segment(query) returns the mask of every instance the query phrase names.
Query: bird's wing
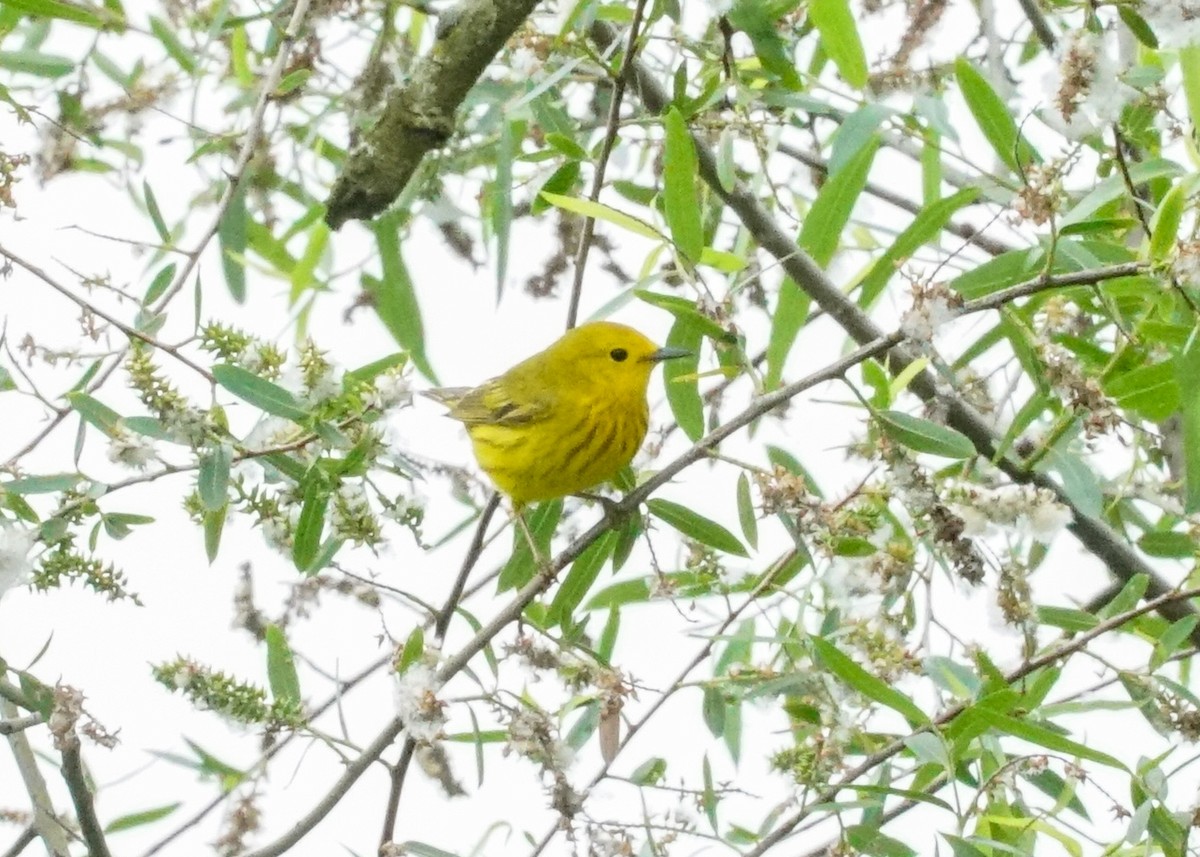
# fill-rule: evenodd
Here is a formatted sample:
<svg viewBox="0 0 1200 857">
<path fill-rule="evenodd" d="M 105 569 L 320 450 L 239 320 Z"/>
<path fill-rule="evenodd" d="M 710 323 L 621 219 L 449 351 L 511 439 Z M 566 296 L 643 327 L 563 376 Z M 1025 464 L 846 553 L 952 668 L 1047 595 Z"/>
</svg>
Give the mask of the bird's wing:
<svg viewBox="0 0 1200 857">
<path fill-rule="evenodd" d="M 524 393 L 516 395 L 499 378 L 490 380 L 475 388 L 441 388 L 429 391 L 430 396 L 450 406 L 449 416 L 468 425 L 487 425 L 518 426 L 540 421 L 549 413 L 551 404 L 549 396 Z"/>
</svg>

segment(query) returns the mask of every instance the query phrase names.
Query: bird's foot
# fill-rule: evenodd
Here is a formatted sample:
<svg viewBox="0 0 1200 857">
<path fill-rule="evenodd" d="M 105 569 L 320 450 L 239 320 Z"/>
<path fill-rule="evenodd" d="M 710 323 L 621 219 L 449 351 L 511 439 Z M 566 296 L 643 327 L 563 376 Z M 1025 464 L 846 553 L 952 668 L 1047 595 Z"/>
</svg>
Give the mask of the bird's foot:
<svg viewBox="0 0 1200 857">
<path fill-rule="evenodd" d="M 577 496 L 599 503 L 604 511 L 604 518 L 611 529 L 616 529 L 629 519 L 632 513 L 620 507 L 619 503 L 606 496 L 587 492 L 580 492 Z"/>
</svg>

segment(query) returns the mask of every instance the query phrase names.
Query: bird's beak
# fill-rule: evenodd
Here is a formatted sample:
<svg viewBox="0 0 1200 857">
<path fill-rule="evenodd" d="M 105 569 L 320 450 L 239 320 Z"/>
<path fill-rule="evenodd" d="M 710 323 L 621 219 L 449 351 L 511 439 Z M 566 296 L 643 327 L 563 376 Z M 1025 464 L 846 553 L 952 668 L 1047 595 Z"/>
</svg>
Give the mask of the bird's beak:
<svg viewBox="0 0 1200 857">
<path fill-rule="evenodd" d="M 661 347 L 643 359 L 652 362 L 657 362 L 691 356 L 694 353 L 686 349 L 674 347 Z"/>
</svg>

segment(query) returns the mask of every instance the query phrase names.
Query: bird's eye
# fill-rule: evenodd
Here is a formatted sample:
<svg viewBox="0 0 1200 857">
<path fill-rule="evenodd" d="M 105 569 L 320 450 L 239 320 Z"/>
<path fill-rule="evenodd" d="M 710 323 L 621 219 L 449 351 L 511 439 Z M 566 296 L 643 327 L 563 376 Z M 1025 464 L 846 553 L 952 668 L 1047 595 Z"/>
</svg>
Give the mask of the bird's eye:
<svg viewBox="0 0 1200 857">
<path fill-rule="evenodd" d="M 622 362 L 626 360 L 628 356 L 627 350 L 623 348 L 615 348 L 609 353 L 612 359 L 617 362 Z"/>
</svg>

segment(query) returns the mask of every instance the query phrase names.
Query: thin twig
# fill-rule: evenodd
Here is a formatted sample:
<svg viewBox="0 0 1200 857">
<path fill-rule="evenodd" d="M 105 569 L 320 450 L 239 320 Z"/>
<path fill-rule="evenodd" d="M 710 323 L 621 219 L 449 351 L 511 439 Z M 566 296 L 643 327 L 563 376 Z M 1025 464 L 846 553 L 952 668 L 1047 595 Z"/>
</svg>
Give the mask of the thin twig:
<svg viewBox="0 0 1200 857">
<path fill-rule="evenodd" d="M 0 719 L 0 735 L 10 735 L 34 727 L 46 721 L 43 715 L 37 712 L 23 717 L 11 719 Z"/>
<path fill-rule="evenodd" d="M 24 828 L 13 843 L 0 857 L 19 857 L 22 853 L 37 837 L 37 832 L 34 825 L 30 824 Z"/>
<path fill-rule="evenodd" d="M 598 201 L 604 182 L 608 160 L 618 135 L 620 111 L 637 47 L 637 40 L 646 0 L 638 0 L 635 6 L 620 70 L 615 80 L 602 147 L 595 167 L 591 192 L 589 198 L 593 203 Z M 584 220 L 575 259 L 573 283 L 569 301 L 566 328 L 571 329 L 576 325 L 586 264 L 595 229 L 595 218 L 588 216 Z"/>
<path fill-rule="evenodd" d="M 444 639 L 454 614 L 458 608 L 465 585 L 483 550 L 487 529 L 494 514 L 499 507 L 501 498 L 499 492 L 493 492 L 482 512 L 471 542 L 465 555 L 458 576 L 444 605 L 437 617 L 434 630 L 435 646 L 440 647 Z"/>
<path fill-rule="evenodd" d="M 140 341 L 151 347 L 167 354 L 205 378 L 210 384 L 216 382 L 211 373 L 184 355 L 174 346 L 164 343 L 124 322 L 81 297 L 59 282 L 43 269 L 15 253 L 4 246 L 0 244 L 0 255 L 21 267 L 88 313 L 96 316 L 116 328 L 129 339 Z"/>
</svg>

